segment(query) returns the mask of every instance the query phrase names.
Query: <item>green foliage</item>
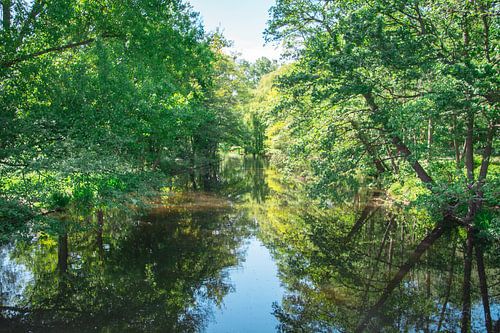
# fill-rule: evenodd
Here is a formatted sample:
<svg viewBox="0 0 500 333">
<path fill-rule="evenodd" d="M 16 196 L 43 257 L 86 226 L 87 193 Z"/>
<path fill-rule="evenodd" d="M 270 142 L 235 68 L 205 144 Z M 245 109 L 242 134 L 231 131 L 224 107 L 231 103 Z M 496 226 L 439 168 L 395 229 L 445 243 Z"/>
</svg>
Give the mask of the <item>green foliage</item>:
<svg viewBox="0 0 500 333">
<path fill-rule="evenodd" d="M 495 46 L 500 32 L 498 19 L 490 15 L 496 8 L 493 1 L 464 2 L 460 1 L 346 1 L 279 1 L 272 7 L 266 35 L 269 41 L 282 41 L 292 62 L 290 69 L 276 80 L 279 102 L 267 113 L 274 116 L 268 127 L 268 145 L 279 168 L 305 174 L 309 171 L 313 194 L 326 199 L 332 195 L 345 193 L 345 188 L 356 188 L 361 183 L 370 182 L 389 187 L 397 199 L 418 204 L 429 209 L 436 218 L 450 210 L 460 218 L 465 219 L 473 198 L 480 198 L 482 208 L 494 213 L 495 201 L 491 186 L 498 183 L 498 174 L 492 165 L 499 147 L 496 133 L 500 114 L 498 106 L 498 50 Z M 473 163 L 468 164 L 464 146 L 469 141 Z M 276 145 L 284 137 L 284 144 Z"/>
<path fill-rule="evenodd" d="M 266 75 L 278 69 L 278 64 L 276 60 L 271 60 L 265 57 L 259 57 L 255 62 L 251 63 L 247 61 L 243 60 L 239 64 L 246 78 L 253 87 L 257 86 L 262 78 Z"/>
<path fill-rule="evenodd" d="M 219 144 L 238 145 L 245 130 L 235 111 L 238 100 L 235 95 L 237 81 L 233 77 L 237 67 L 235 61 L 221 52 L 226 42 L 219 33 L 205 34 L 197 14 L 183 0 L 125 1 L 36 1 L 28 2 L 15 0 L 1 5 L 4 12 L 10 12 L 12 19 L 0 29 L 0 122 L 0 198 L 25 206 L 19 209 L 31 209 L 35 215 L 68 208 L 90 209 L 126 203 L 133 195 L 137 198 L 164 185 L 164 176 L 202 167 L 216 160 Z"/>
<path fill-rule="evenodd" d="M 67 207 L 70 203 L 71 202 L 71 198 L 68 194 L 61 192 L 53 192 L 50 197 L 49 202 L 49 207 L 53 208 L 54 209 L 63 209 Z"/>
<path fill-rule="evenodd" d="M 23 221 L 29 220 L 33 217 L 31 210 L 27 207 L 16 201 L 0 198 L 0 245 L 10 240 L 10 237 L 13 232 L 18 230 L 23 227 Z"/>
</svg>

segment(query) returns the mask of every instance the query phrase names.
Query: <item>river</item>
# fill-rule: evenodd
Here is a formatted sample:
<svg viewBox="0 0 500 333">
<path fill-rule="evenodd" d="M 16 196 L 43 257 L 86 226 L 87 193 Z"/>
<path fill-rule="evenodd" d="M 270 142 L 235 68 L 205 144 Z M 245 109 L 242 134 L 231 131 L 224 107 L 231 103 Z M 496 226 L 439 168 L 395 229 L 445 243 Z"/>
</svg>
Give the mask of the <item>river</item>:
<svg viewBox="0 0 500 333">
<path fill-rule="evenodd" d="M 11 332 L 137 332 L 351 332 L 380 296 L 386 285 L 407 259 L 432 224 L 432 220 L 422 211 L 390 205 L 378 191 L 366 189 L 332 200 L 325 208 L 310 198 L 300 183 L 286 182 L 263 161 L 227 156 L 221 164 L 216 186 L 210 191 L 168 191 L 147 209 L 106 209 L 102 226 L 97 223 L 95 216 L 59 217 L 58 228 L 51 224 L 45 229 L 19 236 L 0 248 L 0 331 Z M 408 274 L 370 321 L 367 331 L 400 332 L 454 332 L 459 330 L 461 310 L 461 285 L 463 277 L 463 235 L 450 231 L 443 236 Z M 500 319 L 500 280 L 498 257 L 486 255 L 486 261 L 493 320 Z M 484 332 L 484 315 L 480 292 L 475 288 L 472 297 L 473 332 Z M 478 285 L 475 273 L 472 284 Z"/>
</svg>

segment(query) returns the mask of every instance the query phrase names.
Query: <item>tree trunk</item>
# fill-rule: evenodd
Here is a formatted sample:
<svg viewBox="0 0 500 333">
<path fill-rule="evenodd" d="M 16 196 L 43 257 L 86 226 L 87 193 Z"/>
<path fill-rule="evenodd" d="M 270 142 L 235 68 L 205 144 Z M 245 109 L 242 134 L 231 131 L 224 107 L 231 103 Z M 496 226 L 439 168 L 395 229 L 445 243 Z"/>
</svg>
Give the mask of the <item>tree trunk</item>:
<svg viewBox="0 0 500 333">
<path fill-rule="evenodd" d="M 398 164 L 397 164 L 392 152 L 390 148 L 388 146 L 387 148 L 387 152 L 389 156 L 391 163 L 391 165 L 395 174 L 399 174 L 399 168 Z"/>
<path fill-rule="evenodd" d="M 493 153 L 493 142 L 495 135 L 496 126 L 494 124 L 490 124 L 486 140 L 486 146 L 485 146 L 482 160 L 481 165 L 480 172 L 478 178 L 479 183 L 481 184 L 486 178 L 490 162 L 490 159 Z"/>
<path fill-rule="evenodd" d="M 461 160 L 460 147 L 458 142 L 457 123 L 457 118 L 455 114 L 453 117 L 453 144 L 455 153 L 455 157 L 456 169 L 460 171 L 461 165 Z"/>
<path fill-rule="evenodd" d="M 369 155 L 377 171 L 377 174 L 380 174 L 386 171 L 387 169 L 382 161 L 379 156 L 376 150 L 373 146 L 368 139 L 360 129 L 358 124 L 354 121 L 351 121 L 351 124 L 356 132 L 356 135 L 363 145 L 365 149 Z"/>
<path fill-rule="evenodd" d="M 483 25 L 484 48 L 485 59 L 486 58 L 488 62 L 491 62 L 490 51 L 490 24 L 488 10 L 490 10 L 490 8 L 486 8 L 481 4 L 480 3 L 479 7 L 481 14 L 481 18 Z M 492 3 L 492 10 L 494 5 Z"/>
<path fill-rule="evenodd" d="M 3 13 L 2 24 L 3 30 L 8 33 L 11 27 L 11 14 L 12 0 L 3 0 L 2 3 L 2 15 Z"/>
<path fill-rule="evenodd" d="M 463 301 L 462 312 L 461 329 L 461 333 L 470 333 L 471 327 L 471 275 L 472 267 L 473 245 L 473 234 L 472 230 L 468 230 L 467 235 L 466 246 L 466 250 L 464 254 L 464 278 L 462 290 L 463 290 Z"/>
<path fill-rule="evenodd" d="M 388 254 L 388 275 L 389 277 L 392 273 L 392 263 L 394 252 L 394 240 L 391 234 L 390 236 Z"/>
<path fill-rule="evenodd" d="M 416 173 L 420 180 L 426 184 L 432 184 L 433 180 L 430 176 L 421 165 L 417 159 L 413 159 L 411 151 L 409 149 L 398 136 L 392 136 L 392 142 L 397 149 L 399 153 L 403 155 L 408 162 L 410 162 L 412 167 Z M 375 102 L 373 95 L 371 93 L 367 93 L 362 95 L 363 96 L 367 104 L 370 108 L 373 113 L 378 113 L 379 109 Z"/>
<path fill-rule="evenodd" d="M 482 299 L 485 318 L 485 325 L 488 333 L 493 333 L 493 329 L 491 313 L 489 301 L 488 289 L 484 263 L 484 258 L 483 251 L 480 245 L 478 243 L 475 248 L 477 267 L 480 287 Z"/>
<path fill-rule="evenodd" d="M 433 183 L 433 179 L 430 176 L 421 165 L 418 160 L 412 160 L 412 153 L 405 144 L 401 141 L 399 137 L 395 136 L 392 139 L 393 144 L 395 145 L 398 150 L 398 152 L 402 154 L 411 164 L 411 165 L 419 179 L 426 184 L 430 184 Z"/>
<path fill-rule="evenodd" d="M 430 161 L 432 157 L 432 153 L 433 135 L 433 123 L 432 118 L 429 118 L 428 122 L 427 139 L 428 157 L 428 161 Z"/>
<path fill-rule="evenodd" d="M 197 191 L 196 177 L 195 172 L 196 166 L 195 159 L 195 155 L 194 138 L 191 138 L 191 150 L 192 148 L 190 159 L 190 179 L 192 184 L 193 190 Z"/>
<path fill-rule="evenodd" d="M 467 171 L 467 176 L 471 184 L 474 180 L 474 164 L 473 141 L 474 119 L 474 115 L 469 112 L 467 122 L 467 134 L 465 146 L 466 146 L 465 163 Z"/>
<path fill-rule="evenodd" d="M 456 246 L 456 242 L 454 242 L 454 244 L 449 268 L 449 272 L 444 300 L 442 308 L 440 314 L 439 321 L 437 327 L 437 332 L 441 332 L 442 323 L 443 323 L 447 308 L 447 307 L 451 293 L 452 283 L 453 285 L 454 270 L 455 262 Z"/>
</svg>

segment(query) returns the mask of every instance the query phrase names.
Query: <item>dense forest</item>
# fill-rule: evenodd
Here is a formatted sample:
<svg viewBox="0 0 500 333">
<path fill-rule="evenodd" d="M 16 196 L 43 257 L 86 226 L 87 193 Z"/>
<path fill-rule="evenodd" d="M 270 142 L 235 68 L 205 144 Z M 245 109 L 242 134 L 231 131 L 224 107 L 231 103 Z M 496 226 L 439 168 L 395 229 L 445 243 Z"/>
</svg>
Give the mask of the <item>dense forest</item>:
<svg viewBox="0 0 500 333">
<path fill-rule="evenodd" d="M 183 1 L 110 1 L 35 1 L 31 6 L 22 1 L 4 1 L 1 37 L 1 121 L 1 191 L 2 231 L 7 231 L 26 221 L 36 220 L 50 213 L 71 208 L 97 210 L 108 205 L 125 204 L 131 200 L 140 200 L 137 194 L 155 190 L 164 185 L 165 177 L 187 172 L 193 174 L 193 186 L 196 190 L 195 172 L 207 181 L 220 148 L 238 146 L 253 152 L 254 147 L 251 138 L 251 116 L 244 118 L 238 104 L 246 99 L 256 81 L 265 73 L 274 69 L 272 61 L 262 59 L 253 64 L 242 61 L 236 63 L 234 57 L 223 54 L 221 49 L 229 43 L 218 33 L 205 33 L 197 15 Z"/>
<path fill-rule="evenodd" d="M 147 209 L 166 191 L 209 191 L 220 186 L 223 155 L 235 152 L 253 159 L 264 158 L 285 182 L 301 184 L 301 201 L 312 202 L 320 209 L 339 207 L 363 192 L 370 198 L 358 216 L 351 216 L 346 226 L 327 226 L 313 218 L 307 228 L 285 209 L 290 246 L 279 243 L 280 238 L 264 228 L 264 243 L 281 244 L 275 254 L 280 263 L 284 251 L 296 251 L 295 257 L 314 258 L 318 248 L 340 254 L 339 244 L 327 247 L 319 241 L 331 231 L 348 248 L 381 202 L 395 210 L 412 213 L 413 230 L 402 231 L 398 238 L 414 238 L 414 247 L 392 272 L 376 296 L 358 304 L 362 310 L 354 322 L 341 322 L 342 331 L 372 331 L 395 290 L 435 244 L 454 243 L 452 258 L 461 258 L 460 330 L 470 333 L 473 291 L 479 290 L 486 332 L 493 333 L 500 329 L 489 290 L 488 267 L 500 268 L 500 159 L 498 155 L 500 118 L 499 61 L 500 5 L 494 0 L 348 0 L 278 0 L 270 9 L 265 38 L 270 43 L 284 45 L 283 62 L 262 58 L 250 63 L 224 51 L 231 44 L 220 31 L 206 32 L 200 17 L 185 0 L 32 0 L 1 0 L 0 55 L 0 245 L 20 236 L 62 232 L 67 253 L 68 215 L 81 224 L 95 224 L 102 235 L 103 219 L 120 211 Z M 275 314 L 281 321 L 281 330 L 293 332 L 328 331 L 293 320 L 285 308 L 276 308 Z M 206 243 L 196 254 L 197 258 L 221 243 L 236 243 L 242 228 L 228 225 L 224 230 L 236 239 L 195 237 Z M 300 233 L 311 235 L 310 245 L 293 245 Z M 207 274 L 214 275 L 229 263 L 219 263 Z M 174 233 L 160 242 L 177 242 L 179 235 Z M 173 331 L 194 331 L 194 327 L 178 326 Z M 284 269 L 286 279 L 301 281 Z M 385 220 L 389 231 L 396 222 Z M 291 198 L 280 206 L 291 208 Z M 358 261 L 349 258 L 349 268 Z M 325 267 L 324 257 L 318 272 Z M 220 249 L 218 256 L 228 255 Z"/>
</svg>

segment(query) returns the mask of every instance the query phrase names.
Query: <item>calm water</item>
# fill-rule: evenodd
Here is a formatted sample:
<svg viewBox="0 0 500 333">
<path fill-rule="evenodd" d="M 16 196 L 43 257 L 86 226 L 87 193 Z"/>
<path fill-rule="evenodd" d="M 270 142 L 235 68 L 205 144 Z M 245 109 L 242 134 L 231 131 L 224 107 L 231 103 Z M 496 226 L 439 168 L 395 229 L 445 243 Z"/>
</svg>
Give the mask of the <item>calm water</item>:
<svg viewBox="0 0 500 333">
<path fill-rule="evenodd" d="M 168 193 L 152 207 L 139 213 L 131 210 L 107 209 L 103 225 L 99 226 L 95 216 L 62 217 L 42 230 L 31 235 L 13 236 L 13 241 L 0 247 L 0 331 L 108 332 L 137 331 L 182 332 L 352 332 L 363 315 L 376 302 L 385 286 L 426 233 L 422 222 L 432 223 L 425 213 L 386 205 L 383 195 L 374 195 L 368 190 L 346 194 L 345 198 L 332 200 L 328 208 L 323 208 L 308 197 L 300 186 L 284 183 L 280 176 L 265 167 L 261 160 L 226 158 L 217 177 L 218 181 L 210 191 Z M 368 331 L 399 332 L 456 332 L 459 328 L 461 306 L 462 260 L 463 241 L 460 234 L 448 231 L 430 250 L 393 293 L 370 324 Z M 497 249 L 491 249 L 486 256 L 493 319 L 499 320 L 500 275 Z M 473 325 L 475 333 L 484 331 L 483 310 L 479 290 L 473 290 Z M 472 284 L 478 285 L 476 273 Z"/>
</svg>

